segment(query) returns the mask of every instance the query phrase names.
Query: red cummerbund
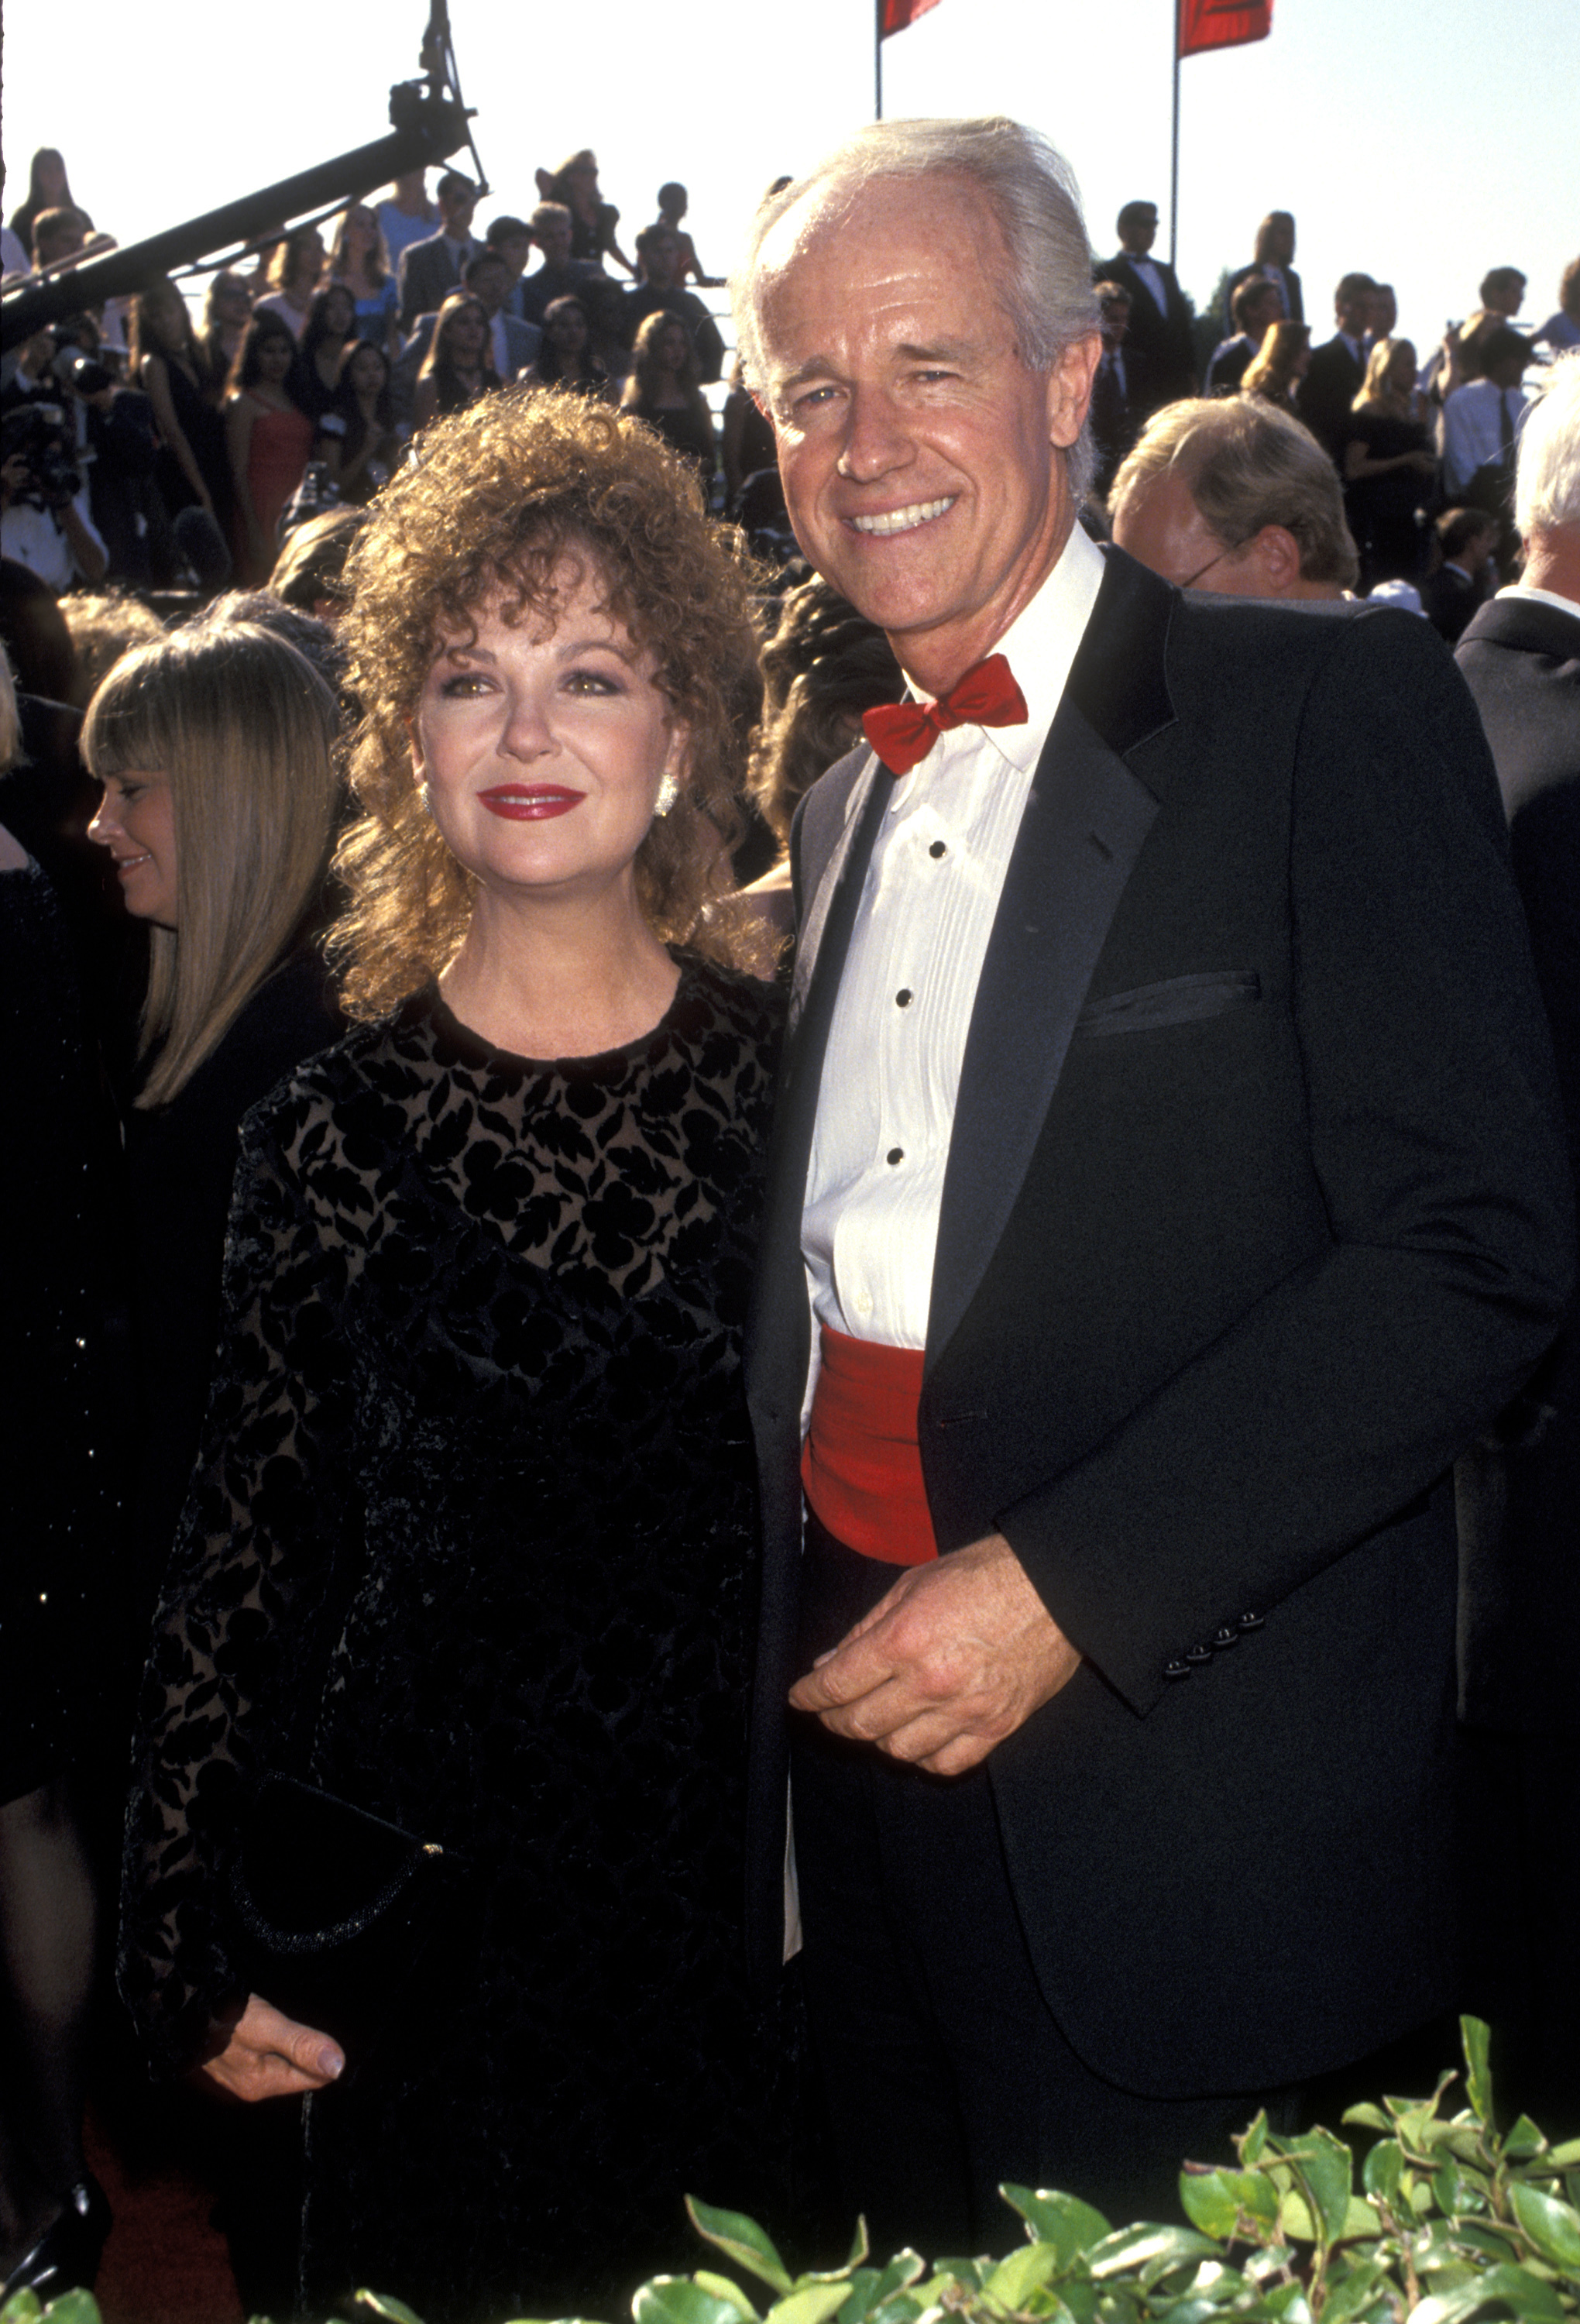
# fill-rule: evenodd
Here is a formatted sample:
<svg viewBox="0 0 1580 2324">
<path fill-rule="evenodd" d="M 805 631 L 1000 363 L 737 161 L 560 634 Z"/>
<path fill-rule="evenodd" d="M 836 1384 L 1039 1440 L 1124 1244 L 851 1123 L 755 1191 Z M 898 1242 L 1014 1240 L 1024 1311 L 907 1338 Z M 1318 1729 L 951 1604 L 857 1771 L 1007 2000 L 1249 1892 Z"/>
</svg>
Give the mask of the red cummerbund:
<svg viewBox="0 0 1580 2324">
<path fill-rule="evenodd" d="M 822 1326 L 821 1330 L 821 1365 L 802 1465 L 804 1489 L 812 1508 L 827 1531 L 852 1551 L 886 1562 L 912 1565 L 934 1560 L 938 1554 L 924 1486 L 918 1443 L 918 1411 L 924 1359 L 922 1351 L 858 1340 Z"/>
</svg>

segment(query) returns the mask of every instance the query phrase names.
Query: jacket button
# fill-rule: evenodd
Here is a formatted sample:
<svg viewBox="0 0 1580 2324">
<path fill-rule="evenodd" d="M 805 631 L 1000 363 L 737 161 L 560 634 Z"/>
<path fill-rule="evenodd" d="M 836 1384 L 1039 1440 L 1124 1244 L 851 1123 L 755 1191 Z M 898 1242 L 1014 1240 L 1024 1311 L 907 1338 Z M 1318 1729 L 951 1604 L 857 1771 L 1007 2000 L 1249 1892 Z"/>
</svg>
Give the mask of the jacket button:
<svg viewBox="0 0 1580 2324">
<path fill-rule="evenodd" d="M 1192 1665 L 1199 1665 L 1211 1661 L 1213 1651 L 1210 1646 L 1196 1645 L 1186 1651 L 1185 1660 Z"/>
<path fill-rule="evenodd" d="M 1171 1681 L 1183 1679 L 1190 1675 L 1190 1666 L 1187 1661 L 1180 1657 L 1176 1656 L 1168 1660 L 1163 1668 L 1163 1677 Z"/>
<path fill-rule="evenodd" d="M 1246 1612 L 1236 1618 L 1236 1628 L 1243 1633 L 1254 1630 L 1263 1626 L 1266 1618 L 1264 1615 L 1259 1612 Z"/>
<path fill-rule="evenodd" d="M 1230 1647 L 1238 1642 L 1240 1632 L 1233 1626 L 1225 1626 L 1215 1631 L 1211 1643 L 1214 1648 L 1219 1650 Z"/>
</svg>

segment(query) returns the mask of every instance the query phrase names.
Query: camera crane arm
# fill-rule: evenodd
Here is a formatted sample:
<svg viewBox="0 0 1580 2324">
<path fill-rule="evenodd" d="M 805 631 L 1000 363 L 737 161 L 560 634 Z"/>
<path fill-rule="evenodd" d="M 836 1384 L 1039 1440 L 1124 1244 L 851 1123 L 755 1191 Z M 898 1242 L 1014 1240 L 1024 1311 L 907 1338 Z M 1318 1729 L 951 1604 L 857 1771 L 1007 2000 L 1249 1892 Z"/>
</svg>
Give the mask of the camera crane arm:
<svg viewBox="0 0 1580 2324">
<path fill-rule="evenodd" d="M 427 92 L 417 83 L 398 84 L 390 92 L 391 134 L 134 244 L 73 268 L 45 282 L 24 284 L 6 293 L 0 306 L 0 345 L 9 350 L 53 322 L 113 298 L 136 292 L 178 268 L 317 209 L 359 198 L 402 173 L 438 162 L 471 141 L 469 109 L 435 88 L 436 72 Z"/>
</svg>

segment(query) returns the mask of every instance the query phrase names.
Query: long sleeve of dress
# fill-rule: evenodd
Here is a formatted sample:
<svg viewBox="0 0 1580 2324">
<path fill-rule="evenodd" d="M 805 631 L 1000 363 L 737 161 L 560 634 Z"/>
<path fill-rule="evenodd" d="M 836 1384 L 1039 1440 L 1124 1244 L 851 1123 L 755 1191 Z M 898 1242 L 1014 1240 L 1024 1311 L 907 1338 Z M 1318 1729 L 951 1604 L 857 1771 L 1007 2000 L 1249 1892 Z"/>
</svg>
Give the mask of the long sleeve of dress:
<svg viewBox="0 0 1580 2324">
<path fill-rule="evenodd" d="M 224 1325 L 203 1442 L 162 1593 L 140 1702 L 124 1862 L 119 1983 L 157 2072 L 178 2072 L 201 2053 L 220 2008 L 241 1988 L 226 1950 L 219 1896 L 225 1848 L 240 1784 L 254 1770 L 277 1765 L 311 1720 L 328 1647 L 322 1619 L 339 1560 L 354 1552 L 357 1535 L 345 1450 L 350 1425 L 348 1371 L 335 1323 L 344 1287 L 345 1243 L 310 1204 L 297 1168 L 310 1118 L 289 1098 L 250 1117 L 243 1132 L 225 1254 Z"/>
</svg>

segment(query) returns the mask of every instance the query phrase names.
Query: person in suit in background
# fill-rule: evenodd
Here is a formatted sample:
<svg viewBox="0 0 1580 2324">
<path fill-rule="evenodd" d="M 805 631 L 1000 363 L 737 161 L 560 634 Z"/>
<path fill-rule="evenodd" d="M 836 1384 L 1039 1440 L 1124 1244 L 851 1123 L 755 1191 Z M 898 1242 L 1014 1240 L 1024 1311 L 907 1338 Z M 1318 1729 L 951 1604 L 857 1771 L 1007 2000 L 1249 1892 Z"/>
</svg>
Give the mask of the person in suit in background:
<svg viewBox="0 0 1580 2324">
<path fill-rule="evenodd" d="M 501 254 L 486 243 L 467 263 L 463 275 L 464 287 L 482 302 L 490 323 L 491 352 L 495 369 L 501 382 L 509 381 L 534 363 L 542 340 L 542 329 L 506 310 L 506 301 L 512 286 L 509 264 Z"/>
<path fill-rule="evenodd" d="M 809 561 L 890 640 L 913 699 L 865 714 L 868 740 L 807 794 L 794 842 L 801 932 L 747 1367 L 766 1537 L 752 1771 L 754 1950 L 765 1980 L 783 1957 L 787 1760 L 810 2004 L 847 2199 L 866 2211 L 876 2246 L 982 2250 L 1003 2231 L 999 2181 L 1067 2188 L 1126 2219 L 1171 2211 L 1181 2154 L 1217 2156 L 1263 2095 L 1293 2127 L 1303 2086 L 1436 2018 L 1454 1997 L 1450 1782 L 1456 1576 L 1450 1463 L 1541 1357 L 1570 1295 L 1572 1212 L 1546 1029 L 1505 861 L 1497 788 L 1471 705 L 1424 623 L 1385 608 L 1259 604 L 1180 593 L 1075 522 L 1089 471 L 1086 409 L 1101 350 L 1085 232 L 1069 169 L 1036 134 L 1000 119 L 874 124 L 757 212 L 735 298 L 746 374 L 774 419 L 786 503 Z"/>
<path fill-rule="evenodd" d="M 1115 543 L 1177 588 L 1259 599 L 1337 601 L 1356 585 L 1358 560 L 1336 472 L 1299 421 L 1258 400 L 1238 397 L 1178 402 L 1154 417 L 1118 473 L 1109 502 Z"/>
<path fill-rule="evenodd" d="M 1573 1678 L 1580 1638 L 1580 1309 L 1572 1305 L 1565 1333 L 1503 1431 L 1502 1450 L 1484 1450 L 1463 1474 L 1466 1541 L 1463 1704 L 1467 1777 L 1465 1877 L 1472 1941 L 1469 2004 L 1502 2034 L 1504 2102 L 1534 2114 L 1556 2139 L 1580 2133 L 1580 1985 L 1574 1975 L 1573 1932 L 1580 1923 L 1580 1855 L 1558 1836 L 1580 1829 L 1580 1700 Z M 1525 556 L 1522 576 L 1477 611 L 1455 657 L 1482 714 L 1511 822 L 1511 851 L 1557 1050 L 1572 1161 L 1580 1175 L 1580 353 L 1557 363 L 1520 438 L 1515 509 Z M 1498 1831 L 1497 1902 L 1486 1894 L 1485 1836 Z"/>
<path fill-rule="evenodd" d="M 1339 468 L 1342 465 L 1353 401 L 1364 384 L 1365 367 L 1364 344 L 1370 319 L 1370 300 L 1376 287 L 1370 276 L 1358 272 L 1344 275 L 1335 290 L 1336 335 L 1315 351 L 1296 398 L 1298 415 Z"/>
<path fill-rule="evenodd" d="M 1093 484 L 1098 493 L 1106 494 L 1119 466 L 1134 443 L 1142 423 L 1144 364 L 1126 343 L 1132 303 L 1129 292 L 1115 282 L 1098 282 L 1094 290 L 1100 311 L 1103 350 L 1093 382 L 1090 420 L 1098 458 Z"/>
<path fill-rule="evenodd" d="M 438 232 L 408 245 L 399 260 L 400 326 L 403 334 L 410 334 L 418 315 L 438 310 L 446 297 L 462 285 L 464 266 L 479 247 L 471 232 L 479 191 L 471 178 L 452 169 L 440 177 L 436 190 L 441 223 Z"/>
<path fill-rule="evenodd" d="M 1258 277 L 1272 281 L 1280 292 L 1280 319 L 1304 321 L 1303 297 L 1300 275 L 1292 268 L 1296 232 L 1294 217 L 1287 211 L 1274 211 L 1263 219 L 1254 237 L 1253 262 L 1236 270 L 1229 278 L 1224 300 L 1223 318 L 1226 336 L 1234 330 L 1233 300 L 1236 291 L 1245 281 Z"/>
<path fill-rule="evenodd" d="M 1168 402 L 1194 392 L 1197 373 L 1190 309 L 1171 266 L 1151 255 L 1159 227 L 1156 204 L 1140 200 L 1128 203 L 1118 213 L 1117 228 L 1121 248 L 1114 258 L 1094 266 L 1094 279 L 1116 282 L 1131 293 L 1128 342 L 1144 364 L 1144 418 Z"/>
<path fill-rule="evenodd" d="M 1434 525 L 1441 562 L 1421 585 L 1422 610 L 1447 643 L 1455 645 L 1496 582 L 1496 570 L 1493 561 L 1498 537 L 1497 521 L 1482 510 L 1454 507 L 1441 512 Z"/>
<path fill-rule="evenodd" d="M 1368 361 L 1373 348 L 1382 340 L 1393 337 L 1398 322 L 1398 306 L 1395 290 L 1392 284 L 1376 283 L 1367 301 L 1368 325 L 1364 346 Z"/>
<path fill-rule="evenodd" d="M 1247 369 L 1262 349 L 1266 334 L 1283 318 L 1278 286 L 1256 276 L 1243 281 L 1233 295 L 1231 304 L 1236 335 L 1220 343 L 1214 353 L 1206 374 L 1202 393 L 1209 397 L 1231 395 L 1238 392 Z"/>
</svg>

